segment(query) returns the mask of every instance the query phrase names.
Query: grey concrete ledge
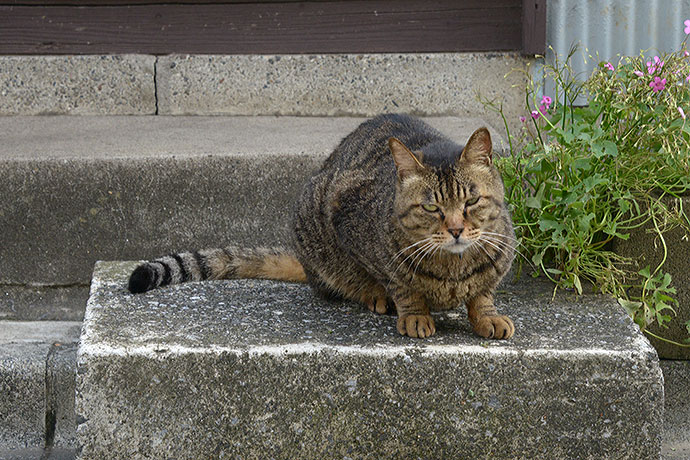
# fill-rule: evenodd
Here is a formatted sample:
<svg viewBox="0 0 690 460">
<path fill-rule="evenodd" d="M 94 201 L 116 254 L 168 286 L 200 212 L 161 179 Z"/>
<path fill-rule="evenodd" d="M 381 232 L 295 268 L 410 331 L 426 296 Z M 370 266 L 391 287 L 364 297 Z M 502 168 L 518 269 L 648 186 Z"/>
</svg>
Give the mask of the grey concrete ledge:
<svg viewBox="0 0 690 460">
<path fill-rule="evenodd" d="M 6 236 L 0 246 L 0 284 L 88 284 L 95 259 L 125 259 L 154 257 L 166 252 L 229 244 L 283 244 L 286 240 L 293 202 L 304 182 L 341 140 L 364 119 L 358 118 L 296 117 L 58 117 L 0 117 L 0 223 Z M 452 117 L 431 117 L 429 122 L 462 144 L 476 128 L 486 124 L 483 120 Z M 501 148 L 500 136 L 492 128 L 497 148 Z M 261 228 L 271 228 L 273 232 L 256 232 Z"/>
<path fill-rule="evenodd" d="M 513 53 L 450 53 L 412 54 L 355 54 L 263 56 L 255 55 L 173 55 L 159 58 L 157 68 L 159 114 L 179 114 L 353 116 L 369 116 L 384 112 L 404 112 L 427 116 L 450 115 L 468 117 L 482 117 L 497 126 L 502 126 L 501 117 L 486 110 L 476 97 L 478 91 L 486 98 L 501 101 L 504 105 L 509 122 L 517 128 L 524 103 L 525 74 L 516 70 L 525 70 L 532 59 Z"/>
<path fill-rule="evenodd" d="M 83 459 L 137 458 L 343 458 L 604 459 L 659 459 L 663 405 L 663 380 L 654 351 L 628 317 L 608 299 L 594 296 L 550 298 L 550 288 L 531 283 L 512 286 L 498 294 L 499 309 L 512 316 L 518 329 L 511 341 L 488 341 L 474 337 L 462 311 L 437 316 L 438 335 L 422 342 L 399 336 L 392 316 L 376 316 L 356 305 L 318 301 L 306 286 L 247 280 L 183 284 L 136 296 L 126 293 L 126 280 L 135 263 L 97 263 L 78 356 L 77 411 L 83 422 L 77 430 Z"/>
<path fill-rule="evenodd" d="M 81 322 L 60 322 L 54 321 L 36 322 L 0 321 L 0 407 L 0 459 L 4 450 L 34 448 L 42 448 L 46 446 L 65 447 L 75 447 L 76 421 L 74 414 L 74 406 L 76 345 L 81 327 Z"/>
<path fill-rule="evenodd" d="M 57 114 L 86 115 L 111 114 L 154 114 L 156 110 L 154 71 L 155 57 L 146 55 L 113 55 L 109 56 L 0 56 L 0 115 L 34 115 Z"/>
</svg>

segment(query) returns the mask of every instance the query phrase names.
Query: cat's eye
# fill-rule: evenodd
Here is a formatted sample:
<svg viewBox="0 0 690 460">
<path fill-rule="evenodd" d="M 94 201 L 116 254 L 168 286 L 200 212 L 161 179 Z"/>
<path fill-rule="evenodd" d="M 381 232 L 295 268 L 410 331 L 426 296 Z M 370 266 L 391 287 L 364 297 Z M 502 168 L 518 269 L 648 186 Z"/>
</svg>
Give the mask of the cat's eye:
<svg viewBox="0 0 690 460">
<path fill-rule="evenodd" d="M 471 206 L 475 204 L 479 201 L 480 197 L 476 197 L 470 200 L 466 201 L 466 206 Z"/>
<path fill-rule="evenodd" d="M 439 207 L 435 205 L 431 204 L 423 204 L 421 205 L 424 210 L 428 212 L 435 212 L 439 211 Z"/>
</svg>

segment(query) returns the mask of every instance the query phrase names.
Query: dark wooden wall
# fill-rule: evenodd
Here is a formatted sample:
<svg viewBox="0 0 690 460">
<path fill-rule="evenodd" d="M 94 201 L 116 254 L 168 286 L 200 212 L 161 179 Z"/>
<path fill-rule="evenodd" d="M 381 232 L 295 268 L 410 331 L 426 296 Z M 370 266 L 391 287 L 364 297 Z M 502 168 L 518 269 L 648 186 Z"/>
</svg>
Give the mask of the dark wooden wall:
<svg viewBox="0 0 690 460">
<path fill-rule="evenodd" d="M 440 52 L 521 50 L 527 54 L 544 53 L 545 0 L 280 0 L 99 0 L 0 0 L 0 54 L 108 54 L 131 53 L 160 54 L 180 53 L 203 54 L 375 53 L 382 52 Z"/>
</svg>

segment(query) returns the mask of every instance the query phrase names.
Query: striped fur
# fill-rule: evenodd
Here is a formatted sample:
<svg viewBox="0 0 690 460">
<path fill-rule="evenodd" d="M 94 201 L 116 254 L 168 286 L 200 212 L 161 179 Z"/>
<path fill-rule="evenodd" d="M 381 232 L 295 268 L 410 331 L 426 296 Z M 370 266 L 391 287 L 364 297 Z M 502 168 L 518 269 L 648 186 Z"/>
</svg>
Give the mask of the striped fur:
<svg viewBox="0 0 690 460">
<path fill-rule="evenodd" d="M 498 314 L 493 306 L 493 292 L 511 265 L 516 242 L 509 214 L 504 203 L 504 190 L 500 175 L 492 163 L 490 134 L 485 128 L 478 129 L 463 148 L 417 118 L 403 115 L 381 115 L 364 123 L 343 140 L 305 187 L 296 207 L 294 224 L 295 252 L 311 283 L 318 291 L 361 302 L 374 312 L 386 312 L 386 305 L 393 305 L 398 315 L 398 329 L 401 334 L 423 338 L 434 334 L 436 329 L 430 312 L 466 306 L 476 333 L 484 337 L 509 338 L 515 330 L 509 318 Z M 450 246 L 451 235 L 459 242 Z"/>
<path fill-rule="evenodd" d="M 297 282 L 306 282 L 306 277 L 302 266 L 292 254 L 281 248 L 271 248 L 243 249 L 235 247 L 226 247 L 190 252 L 176 253 L 153 260 L 137 267 L 130 277 L 128 289 L 133 293 L 140 293 L 163 286 L 191 281 L 249 278 L 270 279 Z"/>
</svg>

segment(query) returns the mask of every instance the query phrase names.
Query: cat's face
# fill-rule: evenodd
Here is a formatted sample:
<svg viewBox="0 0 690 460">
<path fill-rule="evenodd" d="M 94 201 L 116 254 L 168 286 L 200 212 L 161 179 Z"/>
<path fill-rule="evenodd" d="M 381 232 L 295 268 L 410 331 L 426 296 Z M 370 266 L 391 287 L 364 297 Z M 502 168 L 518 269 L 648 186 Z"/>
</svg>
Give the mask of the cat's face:
<svg viewBox="0 0 690 460">
<path fill-rule="evenodd" d="M 431 146 L 429 151 L 411 152 L 396 140 L 391 140 L 390 145 L 398 171 L 398 180 L 395 202 L 395 211 L 401 226 L 409 235 L 411 241 L 418 243 L 418 247 L 436 251 L 444 250 L 451 253 L 460 254 L 481 240 L 490 241 L 496 236 L 498 220 L 501 216 L 504 197 L 504 190 L 498 171 L 493 167 L 491 159 L 491 142 L 488 131 L 481 129 L 474 133 L 462 151 L 453 143 Z"/>
</svg>

